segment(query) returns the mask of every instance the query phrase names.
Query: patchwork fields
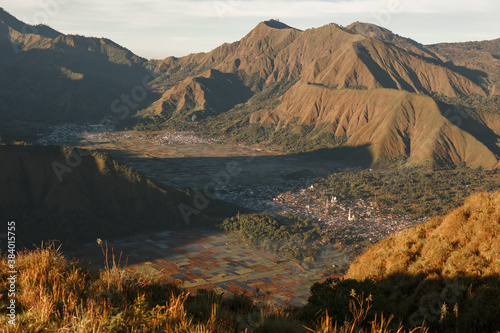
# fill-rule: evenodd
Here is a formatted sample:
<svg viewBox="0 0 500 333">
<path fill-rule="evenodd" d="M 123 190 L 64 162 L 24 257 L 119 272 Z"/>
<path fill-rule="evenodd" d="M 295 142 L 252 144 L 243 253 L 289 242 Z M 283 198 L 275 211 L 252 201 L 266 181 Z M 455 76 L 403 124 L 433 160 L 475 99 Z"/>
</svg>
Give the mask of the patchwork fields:
<svg viewBox="0 0 500 333">
<path fill-rule="evenodd" d="M 111 247 L 117 259 L 122 254 L 121 263 L 126 264 L 129 269 L 157 276 L 166 280 L 179 282 L 184 287 L 194 292 L 197 288 L 235 293 L 240 292 L 256 295 L 279 305 L 304 305 L 308 297 L 311 284 L 323 279 L 322 271 L 326 265 L 338 264 L 347 261 L 343 253 L 332 250 L 328 255 L 328 261 L 322 260 L 321 265 L 315 268 L 305 269 L 293 261 L 251 248 L 242 242 L 235 233 L 229 233 L 207 230 L 167 231 L 122 239 L 107 241 L 107 245 L 111 254 Z M 100 244 L 95 243 L 85 245 L 77 255 L 83 264 L 102 268 L 104 258 Z"/>
</svg>

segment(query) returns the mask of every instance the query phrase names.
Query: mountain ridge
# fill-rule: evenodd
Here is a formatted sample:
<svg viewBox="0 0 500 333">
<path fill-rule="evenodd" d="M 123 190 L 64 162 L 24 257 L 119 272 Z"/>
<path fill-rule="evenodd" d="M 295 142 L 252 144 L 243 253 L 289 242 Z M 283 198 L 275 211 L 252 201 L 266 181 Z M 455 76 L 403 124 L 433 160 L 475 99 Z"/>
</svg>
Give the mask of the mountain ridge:
<svg viewBox="0 0 500 333">
<path fill-rule="evenodd" d="M 222 45 L 209 52 L 148 61 L 109 40 L 62 34 L 55 31 L 50 34 L 28 34 L 17 31 L 21 22 L 2 11 L 1 35 L 18 46 L 18 52 L 0 62 L 1 97 L 6 102 L 0 108 L 0 114 L 10 125 L 0 125 L 4 137 L 9 137 L 15 122 L 68 122 L 97 121 L 108 115 L 113 101 L 143 82 L 145 77 L 151 77 L 147 98 L 132 111 L 133 118 L 128 121 L 142 128 L 151 124 L 157 128 L 193 128 L 205 134 L 228 137 L 257 127 L 294 131 L 293 126 L 323 127 L 333 138 L 331 142 L 323 140 L 321 148 L 329 147 L 345 141 L 336 138 L 347 136 L 348 145 L 369 144 L 376 161 L 400 157 L 416 163 L 422 163 L 429 158 L 439 164 L 453 164 L 464 162 L 474 166 L 494 167 L 498 165 L 498 125 L 500 117 L 495 99 L 495 63 L 498 49 L 496 41 L 474 44 L 486 54 L 475 68 L 458 61 L 457 50 L 468 46 L 426 46 L 371 24 L 356 22 L 346 28 L 333 24 L 301 31 L 276 20 L 262 21 L 239 41 Z M 362 125 L 350 118 L 382 119 L 387 111 L 393 119 L 418 118 L 425 111 L 413 105 L 425 105 L 433 120 L 417 125 L 399 120 L 369 121 Z M 449 120 L 447 108 L 463 110 L 462 127 Z M 493 111 L 486 116 L 477 105 L 487 104 Z M 431 141 L 421 140 L 429 131 L 436 134 Z M 479 121 L 489 134 L 483 136 L 477 129 Z M 472 106 L 462 101 L 470 97 L 479 102 Z M 259 137 L 248 140 L 259 142 Z"/>
<path fill-rule="evenodd" d="M 252 89 L 254 98 L 243 97 L 238 107 L 239 117 L 231 109 L 213 117 L 238 117 L 243 121 L 267 128 L 273 127 L 284 129 L 297 125 L 302 126 L 324 127 L 323 132 L 329 132 L 337 137 L 347 135 L 349 145 L 366 144 L 371 145 L 375 161 L 402 156 L 415 165 L 429 160 L 442 164 L 450 165 L 465 162 L 473 166 L 498 167 L 498 150 L 495 146 L 495 135 L 486 138 L 476 132 L 470 133 L 450 121 L 447 107 L 453 109 L 461 106 L 445 106 L 436 96 L 459 99 L 465 96 L 478 96 L 484 99 L 488 98 L 489 88 L 463 75 L 441 61 L 439 57 L 425 46 L 414 41 L 396 35 L 386 29 L 371 25 L 356 23 L 345 28 L 332 24 L 318 28 L 301 31 L 287 27 L 277 30 L 269 27 L 265 22 L 261 22 L 241 40 L 231 44 L 226 44 L 207 53 L 195 54 L 182 58 L 167 58 L 162 62 L 158 82 L 164 77 L 172 77 L 179 68 L 189 69 L 192 73 L 200 73 L 207 68 L 213 68 L 223 73 L 235 73 Z M 366 111 L 359 113 L 356 117 L 374 118 L 377 113 L 382 120 L 389 111 L 393 118 L 420 117 L 416 114 L 404 116 L 409 112 L 415 112 L 411 104 L 418 100 L 429 107 L 428 111 L 420 108 L 419 114 L 430 112 L 434 115 L 417 127 L 399 122 L 384 121 L 375 126 L 373 122 L 364 127 L 351 122 L 350 110 L 357 106 Z M 186 90 L 185 83 L 173 82 L 161 99 L 164 104 L 177 105 L 178 100 L 168 98 L 172 91 L 185 96 L 189 95 L 191 100 L 206 100 L 208 91 L 198 88 L 200 95 Z M 270 109 L 252 103 L 264 90 L 294 80 L 298 80 L 291 88 L 267 103 L 275 105 Z M 398 91 L 416 94 L 422 98 L 404 96 L 405 102 L 392 102 Z M 377 101 L 379 91 L 384 91 L 383 96 L 392 95 L 383 102 Z M 185 112 L 184 118 L 203 107 L 198 105 Z M 427 135 L 428 128 L 432 128 L 434 135 L 431 143 Z M 487 120 L 495 129 L 496 115 Z M 461 122 L 470 122 L 467 109 Z M 179 121 L 184 116 L 181 111 L 174 117 Z M 242 49 L 246 51 L 243 59 L 239 59 Z M 142 116 L 149 116 L 146 111 Z M 350 99 L 344 97 L 349 93 Z"/>
</svg>

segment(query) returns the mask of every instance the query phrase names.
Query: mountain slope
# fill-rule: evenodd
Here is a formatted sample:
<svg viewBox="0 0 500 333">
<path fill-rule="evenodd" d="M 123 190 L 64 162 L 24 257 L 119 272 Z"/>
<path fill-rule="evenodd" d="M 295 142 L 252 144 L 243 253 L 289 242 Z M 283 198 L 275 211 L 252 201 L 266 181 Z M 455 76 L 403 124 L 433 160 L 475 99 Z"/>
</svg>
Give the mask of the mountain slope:
<svg viewBox="0 0 500 333">
<path fill-rule="evenodd" d="M 500 275 L 500 266 L 497 261 L 500 257 L 500 226 L 498 222 L 500 218 L 500 192 L 493 193 L 481 193 L 471 196 L 463 206 L 440 218 L 436 218 L 422 225 L 409 229 L 387 239 L 383 240 L 366 251 L 351 267 L 347 276 L 356 279 L 375 278 L 379 279 L 395 273 L 407 273 L 415 275 L 421 273 L 448 278 L 460 275 L 472 275 L 479 276 Z"/>
<path fill-rule="evenodd" d="M 360 281 L 374 280 L 388 302 L 397 307 L 412 321 L 426 319 L 430 324 L 445 326 L 439 331 L 494 331 L 500 326 L 500 245 L 500 191 L 491 193 L 478 193 L 470 197 L 463 206 L 442 217 L 436 218 L 384 240 L 371 247 L 351 265 L 346 277 Z M 443 316 L 443 309 L 458 312 L 451 316 Z"/>
<path fill-rule="evenodd" d="M 495 167 L 498 163 L 498 159 L 488 147 L 469 133 L 456 126 L 443 115 L 439 107 L 432 98 L 391 89 L 360 90 L 346 89 L 330 89 L 320 85 L 303 83 L 294 85 L 282 98 L 282 103 L 272 111 L 260 111 L 252 114 L 249 119 L 253 123 L 259 123 L 266 127 L 272 124 L 281 128 L 291 124 L 314 126 L 325 125 L 323 131 L 332 133 L 336 136 L 348 136 L 347 144 L 351 146 L 370 145 L 375 162 L 387 157 L 403 156 L 409 158 L 411 163 L 419 164 L 432 161 L 438 161 L 444 164 L 455 164 L 462 161 L 474 166 Z"/>
<path fill-rule="evenodd" d="M 382 87 L 426 94 L 434 92 L 449 96 L 461 96 L 475 94 L 484 96 L 485 92 L 477 85 L 468 79 L 442 66 L 438 66 L 414 56 L 402 49 L 374 38 L 366 38 L 337 50 L 333 54 L 315 60 L 308 73 L 303 76 L 310 82 L 341 87 L 360 86 L 370 89 Z"/>
<path fill-rule="evenodd" d="M 0 10 L 0 41 L 3 45 L 0 60 L 0 98 L 3 102 L 0 106 L 0 114 L 6 121 L 2 125 L 4 131 L 14 132 L 12 124 L 6 122 L 35 122 L 45 124 L 51 124 L 65 122 L 97 122 L 110 112 L 113 101 L 121 98 L 122 94 L 130 94 L 132 87 L 141 86 L 148 74 L 144 66 L 146 60 L 137 56 L 109 40 L 101 38 L 86 38 L 81 36 L 65 35 L 43 26 L 29 26 L 19 21 L 3 10 Z"/>
<path fill-rule="evenodd" d="M 135 232 L 188 227 L 178 205 L 193 206 L 193 197 L 187 193 L 169 187 L 159 186 L 131 168 L 111 159 L 108 155 L 96 152 L 81 153 L 81 162 L 77 163 L 79 159 L 68 147 L 5 146 L 0 146 L 0 158 L 2 162 L 0 166 L 0 217 L 4 220 L 15 220 L 19 227 L 18 242 L 28 246 L 49 239 L 56 239 L 70 243 L 94 240 L 98 237 L 115 237 Z M 237 213 L 233 205 L 212 200 L 206 209 L 201 212 L 190 214 L 190 223 L 209 225 L 213 219 L 226 213 Z M 60 183 L 56 169 L 63 179 Z"/>
<path fill-rule="evenodd" d="M 466 69 L 471 75 L 476 77 L 478 81 L 483 81 L 489 88 L 491 94 L 500 95 L 500 39 L 496 39 L 489 41 L 454 43 L 443 43 L 426 46 L 431 50 L 444 62 L 448 62 L 462 70 Z"/>
<path fill-rule="evenodd" d="M 266 79 L 274 71 L 274 60 L 282 50 L 292 43 L 300 33 L 300 31 L 279 22 L 271 20 L 259 23 L 254 29 L 239 41 L 229 44 L 225 44 L 208 53 L 192 54 L 181 58 L 169 57 L 158 63 L 152 62 L 165 76 L 171 76 L 180 71 L 192 71 L 198 74 L 210 68 L 218 70 L 222 72 L 243 72 L 248 75 L 256 74 L 262 79 Z M 157 79 L 161 82 L 162 78 Z"/>
<path fill-rule="evenodd" d="M 434 59 L 438 58 L 428 49 L 423 45 L 411 39 L 400 36 L 385 28 L 373 24 L 360 22 L 359 21 L 353 23 L 345 28 L 354 33 L 359 34 L 364 36 L 378 39 L 387 42 L 391 43 L 414 54 L 424 57 Z"/>
<path fill-rule="evenodd" d="M 217 114 L 228 111 L 237 104 L 245 101 L 251 96 L 251 92 L 249 88 L 243 85 L 236 75 L 228 73 L 222 73 L 216 70 L 210 70 L 198 76 L 186 79 L 164 93 L 161 98 L 156 104 L 156 114 L 165 117 L 169 118 L 177 116 L 187 116 L 196 115 L 196 119 L 202 119 L 208 116 Z"/>
</svg>

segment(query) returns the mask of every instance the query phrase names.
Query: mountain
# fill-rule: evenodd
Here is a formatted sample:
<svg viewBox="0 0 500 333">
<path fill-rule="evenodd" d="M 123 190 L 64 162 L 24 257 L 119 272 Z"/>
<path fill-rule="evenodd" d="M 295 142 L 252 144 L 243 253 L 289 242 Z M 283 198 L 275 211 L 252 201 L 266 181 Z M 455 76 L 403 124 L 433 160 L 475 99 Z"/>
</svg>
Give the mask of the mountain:
<svg viewBox="0 0 500 333">
<path fill-rule="evenodd" d="M 48 27 L 26 25 L 0 9 L 0 40 L 8 51 L 0 57 L 0 132 L 4 141 L 16 139 L 33 139 L 33 129 L 40 125 L 44 129 L 57 122 L 97 122 L 116 111 L 126 108 L 133 115 L 121 126 L 134 126 L 138 129 L 161 128 L 190 129 L 207 136 L 224 136 L 229 140 L 241 141 L 273 146 L 289 152 L 296 152 L 347 145 L 368 145 L 375 163 L 402 157 L 415 164 L 425 163 L 451 165 L 463 162 L 471 166 L 497 167 L 500 154 L 500 107 L 497 93 L 499 40 L 451 44 L 424 45 L 372 24 L 356 22 L 345 28 L 334 24 L 301 31 L 276 20 L 263 21 L 239 41 L 222 45 L 209 52 L 148 61 L 109 40 L 62 34 Z M 309 133 L 306 140 L 296 144 L 282 141 L 302 133 Z"/>
<path fill-rule="evenodd" d="M 22 23 L 0 8 L 0 41 L 2 48 L 2 54 L 0 58 L 0 98 L 2 102 L 0 109 L 1 128 L 14 135 L 18 126 L 21 132 L 27 126 L 26 122 L 45 124 L 68 122 L 98 122 L 106 115 L 110 113 L 113 101 L 121 98 L 121 94 L 130 94 L 132 88 L 143 85 L 143 81 L 149 76 L 145 66 L 146 60 L 135 55 L 128 50 L 107 39 L 101 38 L 88 38 L 76 35 L 65 35 L 45 26 L 33 26 Z"/>
<path fill-rule="evenodd" d="M 348 146 L 369 145 L 375 162 L 402 156 L 414 164 L 431 163 L 450 165 L 464 162 L 472 166 L 497 167 L 500 152 L 498 144 L 500 114 L 482 111 L 486 105 L 489 110 L 498 108 L 498 102 L 491 94 L 493 90 L 489 82 L 472 75 L 473 69 L 444 62 L 437 49 L 397 35 L 384 28 L 369 24 L 357 22 L 345 28 L 331 24 L 319 28 L 300 31 L 277 21 L 272 20 L 259 23 L 253 30 L 239 41 L 221 46 L 208 53 L 193 54 L 180 58 L 171 57 L 148 64 L 160 73 L 154 83 L 157 89 L 166 91 L 156 105 L 141 112 L 139 116 L 151 122 L 169 124 L 189 123 L 193 113 L 208 109 L 212 110 L 207 118 L 194 128 L 204 133 L 223 134 L 232 139 L 255 142 L 256 125 L 268 131 L 308 132 L 311 127 L 320 135 L 334 135 L 327 147 L 346 141 Z M 220 90 L 204 87 L 199 81 L 207 76 L 214 86 L 225 87 Z M 218 107 L 222 89 L 228 102 L 224 107 Z M 242 84 L 250 89 L 253 93 L 243 93 Z M 227 80 L 228 75 L 233 75 L 234 80 Z M 473 97 L 474 103 L 464 102 Z"/>
<path fill-rule="evenodd" d="M 106 154 L 97 152 L 73 151 L 69 147 L 41 146 L 0 145 L 0 187 L 5 190 L 0 191 L 0 219 L 16 221 L 20 231 L 17 238 L 20 245 L 30 246 L 52 238 L 63 242 L 68 246 L 102 237 L 112 237 L 150 230 L 178 229 L 188 227 L 183 216 L 188 214 L 190 224 L 210 226 L 218 216 L 222 217 L 238 212 L 234 205 L 213 199 L 203 211 L 191 212 L 188 207 L 193 207 L 194 197 L 188 192 L 156 184 L 135 170 L 114 160 Z M 184 215 L 178 206 L 185 205 Z"/>
<path fill-rule="evenodd" d="M 385 43 L 378 39 L 357 34 L 333 24 L 314 29 L 300 31 L 284 25 L 275 28 L 276 21 L 262 22 L 240 41 L 223 45 L 206 54 L 195 54 L 182 58 L 167 58 L 156 66 L 167 75 L 179 70 L 188 68 L 196 72 L 210 67 L 223 72 L 237 72 L 257 76 L 268 84 L 305 77 L 311 82 L 328 85 L 336 84 L 341 87 L 362 86 L 369 88 L 389 88 L 421 93 L 435 92 L 450 96 L 474 94 L 485 95 L 483 89 L 459 74 L 415 56 L 389 43 Z"/>
</svg>

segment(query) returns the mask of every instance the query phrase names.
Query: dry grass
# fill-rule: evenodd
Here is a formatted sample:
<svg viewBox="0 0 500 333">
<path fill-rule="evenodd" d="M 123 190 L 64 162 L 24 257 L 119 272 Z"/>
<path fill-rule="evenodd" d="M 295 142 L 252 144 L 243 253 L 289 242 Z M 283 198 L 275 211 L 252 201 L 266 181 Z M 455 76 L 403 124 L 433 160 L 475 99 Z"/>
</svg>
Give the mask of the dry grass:
<svg viewBox="0 0 500 333">
<path fill-rule="evenodd" d="M 391 323 L 394 317 L 392 315 L 387 318 L 384 317 L 383 313 L 375 315 L 373 321 L 367 321 L 369 311 L 372 307 L 372 296 L 365 297 L 364 294 L 356 295 L 353 289 L 351 296 L 351 300 L 349 302 L 349 311 L 352 319 L 340 325 L 329 316 L 328 312 L 317 321 L 315 329 L 308 328 L 308 331 L 318 333 L 404 333 L 427 333 L 428 329 L 423 326 L 416 327 L 410 330 L 405 330 L 401 324 L 395 326 Z"/>
<path fill-rule="evenodd" d="M 376 310 L 389 312 L 410 323 L 416 319 L 426 318 L 426 322 L 434 329 L 445 332 L 452 331 L 492 331 L 500 326 L 500 277 L 500 191 L 487 193 L 477 193 L 468 198 L 463 206 L 452 211 L 445 216 L 434 218 L 423 224 L 386 239 L 371 247 L 352 264 L 348 272 L 346 281 L 360 281 L 374 284 L 370 292 L 377 292 L 377 305 L 384 304 Z M 341 283 L 334 288 L 343 288 Z"/>
<path fill-rule="evenodd" d="M 352 327 L 359 328 L 364 332 L 394 332 L 388 329 L 391 318 L 387 319 L 381 316 L 366 329 L 366 312 L 371 308 L 370 304 L 360 298 L 353 301 L 349 308 L 355 319 L 338 327 L 327 314 L 320 319 L 315 330 L 305 329 L 307 325 L 300 321 L 296 310 L 279 308 L 271 304 L 262 303 L 257 306 L 254 299 L 244 295 L 235 295 L 228 297 L 212 292 L 201 292 L 196 295 L 190 295 L 176 285 L 134 273 L 118 265 L 113 257 L 109 258 L 106 244 L 102 247 L 106 260 L 105 268 L 98 272 L 86 271 L 64 256 L 54 244 L 50 243 L 34 250 L 26 250 L 19 253 L 17 259 L 18 280 L 16 285 L 17 291 L 17 314 L 15 325 L 3 325 L 2 332 L 162 332 L 353 332 Z M 7 261 L 4 255 L 0 262 L 1 273 L 0 278 L 0 320 L 7 324 L 6 308 L 8 300 L 5 292 L 7 288 Z M 401 327 L 397 332 L 403 332 Z"/>
<path fill-rule="evenodd" d="M 500 191 L 490 193 L 477 193 L 468 198 L 463 206 L 442 217 L 435 218 L 426 223 L 407 230 L 399 234 L 384 240 L 367 250 L 351 267 L 348 273 L 348 278 L 361 279 L 369 278 L 382 279 L 391 274 L 400 273 L 415 275 L 423 273 L 429 277 L 442 278 L 452 278 L 456 276 L 500 276 Z"/>
</svg>

